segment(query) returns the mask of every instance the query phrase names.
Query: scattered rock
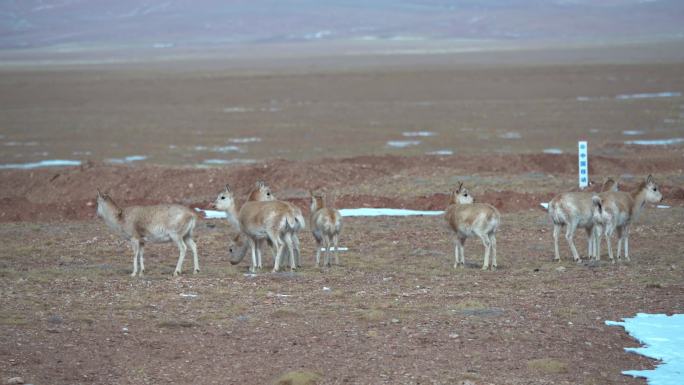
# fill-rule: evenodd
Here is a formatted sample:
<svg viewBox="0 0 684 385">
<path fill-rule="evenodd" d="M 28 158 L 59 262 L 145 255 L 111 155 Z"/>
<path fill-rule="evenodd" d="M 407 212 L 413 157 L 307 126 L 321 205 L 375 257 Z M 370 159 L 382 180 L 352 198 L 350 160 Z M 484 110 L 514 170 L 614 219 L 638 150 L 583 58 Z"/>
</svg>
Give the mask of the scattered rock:
<svg viewBox="0 0 684 385">
<path fill-rule="evenodd" d="M 399 319 L 395 318 L 391 319 L 391 321 L 393 324 L 397 324 L 401 322 Z"/>
<path fill-rule="evenodd" d="M 558 266 L 555 270 L 559 272 L 563 272 L 567 269 L 563 266 Z"/>
<path fill-rule="evenodd" d="M 9 378 L 5 383 L 5 384 L 10 385 L 15 385 L 24 384 L 24 381 L 22 377 L 12 377 L 14 378 Z"/>
<path fill-rule="evenodd" d="M 48 317 L 47 322 L 50 324 L 55 325 L 62 324 L 64 321 L 62 317 L 58 315 L 52 315 Z"/>
</svg>

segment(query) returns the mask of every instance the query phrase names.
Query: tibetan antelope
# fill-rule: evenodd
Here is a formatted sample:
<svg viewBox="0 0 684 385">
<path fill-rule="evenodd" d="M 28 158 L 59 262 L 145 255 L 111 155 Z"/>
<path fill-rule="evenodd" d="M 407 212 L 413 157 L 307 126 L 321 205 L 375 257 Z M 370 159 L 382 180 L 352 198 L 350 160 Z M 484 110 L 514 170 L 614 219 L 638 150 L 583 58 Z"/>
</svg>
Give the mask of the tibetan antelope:
<svg viewBox="0 0 684 385">
<path fill-rule="evenodd" d="M 595 243 L 600 244 L 601 237 L 605 236 L 610 259 L 614 262 L 611 241 L 612 234 L 616 231 L 618 240 L 617 245 L 617 260 L 619 261 L 621 253 L 621 245 L 624 244 L 624 255 L 626 260 L 630 262 L 628 241 L 630 224 L 637 219 L 646 203 L 656 203 L 662 201 L 663 196 L 651 175 L 646 178 L 633 192 L 611 191 L 601 193 L 592 197 L 593 207 L 593 215 L 599 229 L 595 235 Z"/>
<path fill-rule="evenodd" d="M 338 248 L 339 235 L 342 229 L 342 217 L 339 211 L 333 208 L 326 207 L 325 202 L 325 195 L 321 193 L 317 194 L 310 190 L 311 198 L 311 202 L 310 206 L 311 212 L 310 225 L 313 236 L 316 241 L 316 266 L 320 265 L 320 254 L 322 243 L 325 247 L 325 258 L 324 265 L 330 267 L 331 265 L 331 251 L 330 253 L 331 244 L 334 246 L 335 264 L 339 265 Z"/>
<path fill-rule="evenodd" d="M 288 256 L 290 265 L 296 268 L 301 266 L 300 261 L 300 244 L 298 236 L 298 232 L 305 226 L 305 221 L 301 211 L 296 205 L 286 201 L 280 201 L 289 205 L 296 220 L 299 226 L 292 230 L 291 238 L 292 236 L 294 256 Z M 262 181 L 257 181 L 254 188 L 249 192 L 247 201 L 273 201 L 277 199 L 267 184 Z M 231 263 L 236 264 L 240 262 L 246 253 L 246 248 L 247 244 L 242 233 L 238 233 L 233 239 L 233 244 L 229 249 L 231 256 Z M 266 239 L 260 241 L 259 248 L 266 241 L 273 249 L 273 245 Z M 273 251 L 275 261 L 275 248 Z M 285 262 L 284 258 L 281 262 Z"/>
<path fill-rule="evenodd" d="M 194 273 L 199 273 L 199 265 L 196 245 L 192 237 L 197 218 L 196 214 L 188 208 L 180 205 L 167 204 L 150 206 L 133 206 L 121 208 L 106 194 L 102 194 L 97 190 L 97 215 L 102 218 L 109 227 L 117 232 L 130 242 L 133 250 L 133 271 L 131 276 L 135 276 L 138 272 L 141 277 L 145 271 L 144 262 L 144 242 L 159 243 L 173 241 L 177 245 L 180 254 L 173 275 L 177 276 L 181 271 L 187 248 L 188 246 L 193 253 Z"/>
<path fill-rule="evenodd" d="M 274 245 L 276 252 L 273 271 L 277 272 L 280 266 L 280 261 L 286 248 L 290 256 L 294 256 L 292 236 L 292 231 L 300 226 L 297 219 L 292 213 L 289 205 L 280 201 L 249 201 L 244 203 L 238 212 L 233 194 L 230 188 L 227 184 L 224 190 L 219 194 L 212 206 L 219 210 L 225 211 L 229 221 L 235 225 L 239 231 L 245 235 L 252 254 L 252 264 L 249 271 L 255 272 L 256 268 L 262 268 L 260 251 L 258 247 L 259 240 L 266 239 Z M 290 268 L 295 268 L 292 263 Z"/>
<path fill-rule="evenodd" d="M 564 225 L 566 229 L 565 237 L 570 247 L 575 263 L 580 261 L 579 254 L 574 244 L 574 235 L 577 228 L 584 228 L 588 236 L 587 253 L 589 257 L 599 258 L 600 246 L 593 241 L 595 241 L 592 197 L 594 193 L 583 192 L 567 192 L 559 194 L 550 201 L 548 207 L 548 213 L 554 227 L 553 231 L 555 260 L 560 262 L 559 245 L 559 238 L 561 229 Z M 602 191 L 617 191 L 618 185 L 613 179 L 609 178 L 602 186 Z"/>
<path fill-rule="evenodd" d="M 485 248 L 483 265 L 481 269 L 485 270 L 490 267 L 490 251 L 491 253 L 491 270 L 497 269 L 496 250 L 496 232 L 500 222 L 500 215 L 497 209 L 489 204 L 479 203 L 473 203 L 474 199 L 467 189 L 463 187 L 463 183 L 459 183 L 458 189 L 452 192 L 449 203 L 446 209 L 445 216 L 446 220 L 455 234 L 455 247 L 454 251 L 455 255 L 455 259 L 454 268 L 465 266 L 464 245 L 467 237 L 476 236 L 480 238 Z"/>
</svg>

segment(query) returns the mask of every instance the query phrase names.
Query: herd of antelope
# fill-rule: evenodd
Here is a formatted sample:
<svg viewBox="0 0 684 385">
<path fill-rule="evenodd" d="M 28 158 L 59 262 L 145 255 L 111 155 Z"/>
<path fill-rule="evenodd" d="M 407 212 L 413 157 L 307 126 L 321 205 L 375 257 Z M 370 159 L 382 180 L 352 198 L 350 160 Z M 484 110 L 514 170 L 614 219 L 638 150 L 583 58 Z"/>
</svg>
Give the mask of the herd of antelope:
<svg viewBox="0 0 684 385">
<path fill-rule="evenodd" d="M 554 227 L 553 232 L 555 260 L 560 261 L 558 240 L 562 226 L 566 228 L 565 236 L 575 261 L 579 263 L 580 257 L 573 240 L 576 228 L 584 228 L 588 237 L 588 257 L 599 260 L 601 239 L 605 237 L 610 260 L 615 263 L 610 237 L 615 233 L 617 237 L 617 261 L 621 256 L 621 248 L 624 248 L 624 258 L 629 262 L 629 225 L 638 218 L 646 203 L 658 203 L 664 198 L 650 174 L 633 192 L 618 191 L 618 184 L 611 179 L 606 180 L 599 193 L 584 192 L 563 192 L 548 202 L 548 213 Z M 224 211 L 238 233 L 231 240 L 228 248 L 231 264 L 238 264 L 250 250 L 251 258 L 250 272 L 263 268 L 261 248 L 268 244 L 273 252 L 274 272 L 287 265 L 293 270 L 301 266 L 299 232 L 307 226 L 301 210 L 294 204 L 276 199 L 268 186 L 258 181 L 239 208 L 232 190 L 227 184 L 212 204 L 213 208 Z M 97 214 L 110 227 L 130 242 L 133 250 L 133 275 L 143 275 L 145 269 L 143 253 L 145 243 L 175 242 L 180 253 L 173 275 L 180 275 L 187 248 L 193 253 L 194 273 L 199 273 L 198 249 L 192 238 L 198 215 L 187 207 L 171 204 L 120 208 L 111 198 L 97 190 Z M 500 223 L 500 214 L 494 206 L 483 203 L 475 203 L 471 193 L 460 182 L 458 188 L 452 192 L 445 213 L 446 221 L 454 233 L 454 268 L 465 267 L 464 244 L 468 237 L 478 236 L 484 246 L 483 270 L 497 268 L 496 232 Z M 325 252 L 323 264 L 330 268 L 332 253 L 338 265 L 338 242 L 342 227 L 342 217 L 339 211 L 326 205 L 324 195 L 310 191 L 310 230 L 316 242 L 315 266 L 320 266 L 320 253 L 323 245 Z"/>
</svg>

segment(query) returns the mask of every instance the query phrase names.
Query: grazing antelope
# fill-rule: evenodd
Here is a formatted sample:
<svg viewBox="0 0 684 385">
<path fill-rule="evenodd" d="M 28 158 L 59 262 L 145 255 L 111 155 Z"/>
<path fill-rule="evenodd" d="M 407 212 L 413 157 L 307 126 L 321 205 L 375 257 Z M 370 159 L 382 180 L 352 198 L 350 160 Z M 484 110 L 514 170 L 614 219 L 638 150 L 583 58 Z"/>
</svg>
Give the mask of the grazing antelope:
<svg viewBox="0 0 684 385">
<path fill-rule="evenodd" d="M 227 184 L 224 190 L 220 192 L 213 205 L 216 209 L 225 211 L 229 220 L 245 235 L 252 254 L 252 263 L 250 267 L 250 272 L 255 272 L 256 267 L 262 268 L 260 251 L 258 247 L 258 240 L 267 239 L 275 246 L 276 254 L 273 271 L 277 272 L 280 266 L 280 261 L 286 247 L 290 256 L 294 255 L 291 233 L 301 225 L 292 213 L 289 205 L 280 201 L 249 201 L 243 204 L 238 213 L 233 193 Z M 291 268 L 294 269 L 294 263 L 291 263 Z"/>
<path fill-rule="evenodd" d="M 297 206 L 289 202 L 281 201 L 289 205 L 296 220 L 299 226 L 293 230 L 291 235 L 293 243 L 294 256 L 287 256 L 290 260 L 291 266 L 300 267 L 300 243 L 298 237 L 298 233 L 305 225 L 305 221 L 301 211 Z M 258 181 L 248 195 L 248 201 L 272 201 L 277 200 L 270 188 L 264 181 Z M 246 244 L 244 240 L 244 236 L 239 233 L 233 239 L 236 248 L 231 252 L 232 247 L 228 249 L 231 254 L 231 263 L 236 264 L 240 262 L 246 252 Z M 260 240 L 260 248 L 264 241 L 268 242 L 267 238 L 266 240 Z M 273 252 L 275 261 L 275 249 Z M 234 260 L 238 262 L 233 263 Z M 272 244 L 269 245 L 273 248 Z"/>
<path fill-rule="evenodd" d="M 484 259 L 482 269 L 485 270 L 489 268 L 490 264 L 490 251 L 492 256 L 491 263 L 491 270 L 497 269 L 496 252 L 496 232 L 500 222 L 500 215 L 497 209 L 489 204 L 479 203 L 473 203 L 474 199 L 467 189 L 463 187 L 463 183 L 459 183 L 458 189 L 452 192 L 445 214 L 446 219 L 451 228 L 455 233 L 455 261 L 454 268 L 465 266 L 464 245 L 467 237 L 478 236 L 482 241 L 485 248 Z"/>
<path fill-rule="evenodd" d="M 566 225 L 566 232 L 565 236 L 571 250 L 574 261 L 579 262 L 580 260 L 579 254 L 574 244 L 574 235 L 577 228 L 584 228 L 588 237 L 588 256 L 597 259 L 599 258 L 600 246 L 593 241 L 595 241 L 592 197 L 594 194 L 587 192 L 566 192 L 558 195 L 549 202 L 548 209 L 548 213 L 554 226 L 553 234 L 555 255 L 554 260 L 560 261 L 559 246 L 558 240 L 560 235 L 561 228 Z M 617 191 L 618 185 L 611 177 L 602 185 L 602 191 Z"/>
<path fill-rule="evenodd" d="M 188 245 L 193 253 L 194 273 L 199 273 L 198 257 L 196 245 L 192 238 L 192 233 L 196 223 L 197 217 L 193 211 L 184 206 L 167 204 L 151 206 L 133 206 L 121 208 L 106 194 L 102 195 L 98 189 L 97 194 L 97 215 L 102 218 L 109 227 L 119 233 L 130 242 L 133 249 L 133 271 L 131 276 L 135 276 L 138 272 L 141 277 L 144 272 L 144 242 L 159 243 L 173 241 L 177 245 L 180 255 L 173 275 L 177 276 L 181 271 Z"/>
<path fill-rule="evenodd" d="M 600 230 L 595 233 L 595 243 L 600 244 L 601 236 L 605 235 L 607 245 L 610 259 L 614 262 L 611 241 L 611 237 L 614 232 L 617 232 L 618 241 L 617 244 L 617 260 L 619 261 L 621 253 L 621 245 L 624 241 L 624 253 L 626 261 L 630 261 L 628 241 L 630 224 L 638 218 L 643 208 L 646 203 L 656 203 L 662 201 L 663 197 L 658 186 L 650 174 L 632 193 L 618 191 L 610 191 L 601 193 L 592 197 L 593 207 L 593 216 Z"/>
<path fill-rule="evenodd" d="M 338 247 L 339 235 L 342 229 L 342 217 L 339 211 L 333 208 L 326 207 L 324 194 L 316 194 L 310 190 L 311 198 L 311 202 L 310 206 L 311 212 L 310 225 L 313 236 L 316 241 L 316 266 L 319 266 L 320 258 L 321 244 L 325 244 L 325 258 L 324 265 L 330 267 L 331 265 L 331 254 L 330 250 L 331 244 L 334 246 L 335 264 L 339 265 L 339 260 L 338 256 L 339 252 Z"/>
</svg>

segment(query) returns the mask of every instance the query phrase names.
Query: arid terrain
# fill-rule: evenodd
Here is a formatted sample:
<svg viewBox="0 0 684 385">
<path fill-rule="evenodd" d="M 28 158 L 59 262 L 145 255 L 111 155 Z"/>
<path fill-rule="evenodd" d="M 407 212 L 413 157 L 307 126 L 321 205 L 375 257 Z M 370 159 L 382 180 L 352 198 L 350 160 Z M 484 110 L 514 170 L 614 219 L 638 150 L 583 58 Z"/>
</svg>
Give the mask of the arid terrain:
<svg viewBox="0 0 684 385">
<path fill-rule="evenodd" d="M 146 65 L 3 68 L 0 72 L 0 163 L 13 165 L 52 159 L 81 161 L 81 166 L 0 170 L 0 381 L 19 376 L 32 384 L 298 384 L 305 383 L 336 384 L 644 384 L 645 380 L 622 376 L 621 370 L 653 367 L 655 362 L 622 350 L 638 344 L 620 328 L 605 326 L 604 320 L 619 320 L 639 312 L 684 313 L 684 142 L 684 76 L 684 61 L 622 49 L 404 57 L 324 58 L 250 70 L 246 62 L 158 62 Z M 459 180 L 472 190 L 476 201 L 494 204 L 503 214 L 498 237 L 499 270 L 481 271 L 483 245 L 472 238 L 466 245 L 467 268 L 454 271 L 451 235 L 442 217 L 345 217 L 340 266 L 322 270 L 313 266 L 314 242 L 308 230 L 301 234 L 305 267 L 295 272 L 247 274 L 248 260 L 231 267 L 226 248 L 233 230 L 225 220 L 201 219 L 195 231 L 202 271 L 194 276 L 187 258 L 182 277 L 172 278 L 178 250 L 172 244 L 146 245 L 146 276 L 132 279 L 130 246 L 95 216 L 95 190 L 107 191 L 121 205 L 173 202 L 206 209 L 227 182 L 242 198 L 257 179 L 266 181 L 279 198 L 295 202 L 308 215 L 307 190 L 323 190 L 338 208 L 381 207 L 442 210 Z M 561 239 L 562 262 L 553 262 L 551 225 L 541 205 L 557 193 L 577 189 L 576 144 L 579 139 L 589 140 L 591 178 L 599 183 L 608 177 L 620 178 L 620 189 L 630 190 L 651 173 L 663 190 L 665 209 L 648 205 L 630 233 L 631 262 L 609 263 L 605 248 L 601 262 L 572 263 L 568 245 Z M 674 139 L 671 145 L 646 146 L 628 141 Z M 583 256 L 586 252 L 585 233 L 579 230 L 575 240 Z"/>
</svg>

